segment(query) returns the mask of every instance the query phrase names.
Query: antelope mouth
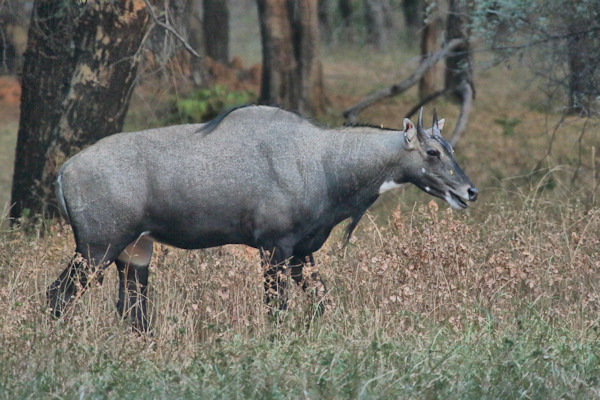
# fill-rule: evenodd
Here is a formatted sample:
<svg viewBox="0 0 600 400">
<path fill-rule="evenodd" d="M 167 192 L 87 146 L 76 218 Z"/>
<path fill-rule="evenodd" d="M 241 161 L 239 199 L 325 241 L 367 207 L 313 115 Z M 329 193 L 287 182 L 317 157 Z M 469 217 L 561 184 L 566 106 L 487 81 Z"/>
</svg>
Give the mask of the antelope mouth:
<svg viewBox="0 0 600 400">
<path fill-rule="evenodd" d="M 448 191 L 444 199 L 454 208 L 457 209 L 463 209 L 468 207 L 468 204 L 464 201 L 462 197 L 455 193 L 451 191 Z"/>
</svg>

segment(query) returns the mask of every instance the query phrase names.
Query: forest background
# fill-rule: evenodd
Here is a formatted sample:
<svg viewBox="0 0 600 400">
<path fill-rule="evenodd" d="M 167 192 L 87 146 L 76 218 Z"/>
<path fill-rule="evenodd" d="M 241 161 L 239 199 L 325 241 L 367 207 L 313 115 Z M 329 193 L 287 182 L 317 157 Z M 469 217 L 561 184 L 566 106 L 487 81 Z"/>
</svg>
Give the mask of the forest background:
<svg viewBox="0 0 600 400">
<path fill-rule="evenodd" d="M 599 149 L 598 100 L 600 93 L 600 5 L 594 1 L 347 1 L 126 1 L 116 2 L 146 16 L 142 25 L 131 27 L 132 51 L 131 79 L 104 93 L 71 84 L 76 101 L 40 95 L 58 77 L 72 83 L 92 60 L 112 71 L 111 47 L 95 60 L 92 52 L 64 52 L 55 62 L 36 63 L 32 46 L 49 36 L 41 29 L 36 43 L 27 43 L 32 11 L 51 4 L 66 12 L 53 21 L 65 31 L 53 44 L 74 43 L 85 51 L 85 38 L 98 37 L 98 13 L 116 11 L 100 1 L 1 1 L 2 59 L 0 82 L 0 201 L 4 206 L 0 248 L 0 396 L 4 398 L 47 397 L 381 398 L 597 398 L 600 394 L 600 268 Z M 131 130 L 210 118 L 228 107 L 247 102 L 277 102 L 329 125 L 339 125 L 349 118 L 349 111 L 372 93 L 391 92 L 355 117 L 358 122 L 399 128 L 405 115 L 423 100 L 448 122 L 444 133 L 452 138 L 459 120 L 467 124 L 457 137 L 456 157 L 480 190 L 480 199 L 466 212 L 455 212 L 411 186 L 384 195 L 363 220 L 348 247 L 342 247 L 342 230 L 336 231 L 315 258 L 330 290 L 327 314 L 315 320 L 310 299 L 295 287 L 289 311 L 277 324 L 270 319 L 263 304 L 262 273 L 257 251 L 236 246 L 189 252 L 157 245 L 149 285 L 154 336 L 139 336 L 115 313 L 116 274 L 108 273 L 103 285 L 87 292 L 65 318 L 53 321 L 46 310 L 45 290 L 73 256 L 71 229 L 54 216 L 49 182 L 62 160 L 100 137 L 122 129 Z M 288 29 L 287 50 L 265 59 L 264 12 L 286 16 L 268 29 Z M 275 99 L 265 84 L 265 69 L 282 82 L 311 82 L 309 92 L 290 86 L 288 97 Z M 410 78 L 458 36 L 463 46 L 447 52 L 423 80 Z M 314 61 L 308 71 L 285 71 L 285 66 L 301 65 L 305 56 Z M 304 5 L 320 18 L 295 20 Z M 35 177 L 34 168 L 41 174 L 29 184 L 13 185 L 14 180 Z M 471 103 L 460 88 L 457 78 L 471 89 Z M 393 89 L 408 81 L 415 84 L 402 91 Z M 202 58 L 191 55 L 186 46 L 194 48 Z M 27 200 L 15 208 L 15 197 Z"/>
</svg>

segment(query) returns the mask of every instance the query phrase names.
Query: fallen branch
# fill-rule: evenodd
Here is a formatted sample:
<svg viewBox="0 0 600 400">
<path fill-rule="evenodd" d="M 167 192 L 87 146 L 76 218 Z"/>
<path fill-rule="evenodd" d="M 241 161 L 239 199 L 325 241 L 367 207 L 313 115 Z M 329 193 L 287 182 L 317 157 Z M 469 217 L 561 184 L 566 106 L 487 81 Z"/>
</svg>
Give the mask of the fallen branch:
<svg viewBox="0 0 600 400">
<path fill-rule="evenodd" d="M 356 123 L 358 114 L 363 110 L 369 107 L 382 99 L 395 96 L 405 91 L 418 82 L 428 69 L 444 58 L 456 48 L 464 43 L 464 39 L 453 39 L 446 44 L 443 49 L 422 60 L 419 65 L 409 78 L 403 81 L 384 89 L 382 89 L 368 96 L 351 107 L 343 112 L 343 114 L 348 123 Z"/>
</svg>

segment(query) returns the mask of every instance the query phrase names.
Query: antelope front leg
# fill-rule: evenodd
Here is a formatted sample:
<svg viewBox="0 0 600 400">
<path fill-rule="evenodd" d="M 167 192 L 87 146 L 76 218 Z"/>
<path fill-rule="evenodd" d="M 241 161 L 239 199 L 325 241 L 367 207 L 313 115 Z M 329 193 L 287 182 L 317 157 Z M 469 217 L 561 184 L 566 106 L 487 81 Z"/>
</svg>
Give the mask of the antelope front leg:
<svg viewBox="0 0 600 400">
<path fill-rule="evenodd" d="M 325 310 L 327 289 L 315 265 L 314 258 L 312 254 L 311 255 L 303 257 L 294 256 L 290 261 L 291 276 L 297 284 L 301 285 L 302 289 L 310 295 L 312 295 L 314 307 L 314 316 L 321 316 Z"/>
<path fill-rule="evenodd" d="M 261 249 L 261 255 L 264 274 L 265 301 L 271 312 L 278 311 L 283 311 L 287 309 L 287 297 L 286 290 L 288 277 L 286 273 L 287 268 L 286 261 L 288 253 L 279 248 L 275 248 L 272 252 L 265 251 Z"/>
<path fill-rule="evenodd" d="M 265 302 L 272 311 L 276 310 L 283 311 L 287 309 L 287 299 L 286 295 L 287 281 L 287 277 L 285 271 L 285 265 L 275 265 L 263 264 L 263 268 L 265 269 L 264 276 Z"/>
</svg>

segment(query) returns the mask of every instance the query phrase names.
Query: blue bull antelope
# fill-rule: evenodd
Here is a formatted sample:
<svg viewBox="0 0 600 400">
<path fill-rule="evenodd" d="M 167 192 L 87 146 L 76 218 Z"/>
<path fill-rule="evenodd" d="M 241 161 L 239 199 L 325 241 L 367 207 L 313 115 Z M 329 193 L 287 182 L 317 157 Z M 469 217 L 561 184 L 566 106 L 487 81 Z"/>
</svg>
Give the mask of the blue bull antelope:
<svg viewBox="0 0 600 400">
<path fill-rule="evenodd" d="M 408 182 L 458 208 L 467 208 L 467 201 L 476 201 L 478 192 L 454 159 L 452 147 L 439 133 L 444 121 L 434 115 L 432 128 L 424 130 L 421 113 L 417 125 L 405 118 L 403 131 L 366 127 L 322 128 L 293 113 L 267 106 L 248 106 L 235 109 L 209 123 L 184 125 L 117 134 L 104 138 L 67 161 L 57 176 L 57 196 L 62 212 L 72 226 L 76 243 L 76 255 L 59 277 L 48 289 L 48 301 L 54 315 L 58 317 L 88 284 L 92 274 L 100 276 L 109 264 L 116 262 L 120 282 L 117 310 L 132 320 L 135 330 L 148 331 L 146 297 L 149 265 L 154 241 L 186 249 L 198 249 L 229 244 L 243 244 L 260 250 L 265 268 L 266 300 L 273 306 L 285 308 L 285 278 L 278 272 L 287 268 L 296 282 L 306 288 L 311 280 L 321 282 L 316 274 L 303 276 L 302 269 L 306 263 L 314 263 L 313 253 L 321 247 L 337 224 L 349 218 L 348 237 L 369 206 L 384 192 Z"/>
</svg>

